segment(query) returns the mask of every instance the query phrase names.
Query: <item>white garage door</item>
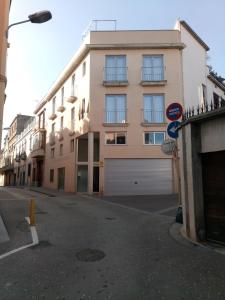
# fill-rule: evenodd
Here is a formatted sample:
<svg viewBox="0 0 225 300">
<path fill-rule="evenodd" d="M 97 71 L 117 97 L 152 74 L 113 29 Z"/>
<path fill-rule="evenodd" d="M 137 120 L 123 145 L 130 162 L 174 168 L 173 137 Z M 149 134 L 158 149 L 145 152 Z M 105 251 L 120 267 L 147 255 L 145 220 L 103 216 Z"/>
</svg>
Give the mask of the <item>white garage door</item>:
<svg viewBox="0 0 225 300">
<path fill-rule="evenodd" d="M 172 163 L 171 159 L 105 159 L 105 195 L 134 195 L 157 194 L 168 194 L 172 193 Z"/>
</svg>

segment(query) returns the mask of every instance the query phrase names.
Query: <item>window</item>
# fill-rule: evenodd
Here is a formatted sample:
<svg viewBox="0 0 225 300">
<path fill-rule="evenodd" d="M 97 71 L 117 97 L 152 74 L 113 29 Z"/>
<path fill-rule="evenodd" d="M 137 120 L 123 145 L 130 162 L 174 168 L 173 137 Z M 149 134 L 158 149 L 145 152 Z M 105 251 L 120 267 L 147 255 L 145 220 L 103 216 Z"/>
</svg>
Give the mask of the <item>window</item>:
<svg viewBox="0 0 225 300">
<path fill-rule="evenodd" d="M 79 119 L 83 119 L 84 118 L 85 110 L 85 99 L 82 99 L 82 102 L 79 113 Z"/>
<path fill-rule="evenodd" d="M 84 76 L 86 73 L 86 62 L 83 62 L 82 67 L 82 75 Z"/>
<path fill-rule="evenodd" d="M 215 93 L 213 93 L 213 101 L 214 107 L 216 110 L 219 106 L 219 96 Z"/>
<path fill-rule="evenodd" d="M 60 119 L 60 130 L 64 130 L 63 129 L 64 118 L 62 116 Z"/>
<path fill-rule="evenodd" d="M 153 95 L 149 94 L 151 95 L 144 95 L 144 122 L 147 123 L 163 123 L 164 121 L 164 95 Z"/>
<path fill-rule="evenodd" d="M 161 55 L 144 55 L 143 58 L 142 76 L 142 80 L 145 81 L 160 81 L 164 79 L 163 64 L 163 56 Z"/>
<path fill-rule="evenodd" d="M 52 133 L 56 132 L 55 131 L 55 123 L 53 123 L 52 126 Z"/>
<path fill-rule="evenodd" d="M 56 98 L 55 96 L 52 101 L 52 114 L 55 114 Z"/>
<path fill-rule="evenodd" d="M 54 169 L 50 169 L 50 182 L 54 182 Z"/>
<path fill-rule="evenodd" d="M 60 144 L 59 155 L 63 155 L 63 144 Z"/>
<path fill-rule="evenodd" d="M 73 74 L 71 80 L 71 96 L 75 96 L 75 74 Z"/>
<path fill-rule="evenodd" d="M 124 95 L 106 95 L 106 97 L 105 101 L 106 101 L 105 105 L 106 109 L 105 122 L 108 123 L 125 123 L 126 121 L 126 96 Z"/>
<path fill-rule="evenodd" d="M 206 87 L 203 83 L 202 85 L 202 100 L 205 107 L 207 103 L 206 92 Z"/>
<path fill-rule="evenodd" d="M 144 144 L 159 145 L 161 145 L 165 139 L 165 132 L 145 132 L 144 135 Z"/>
<path fill-rule="evenodd" d="M 51 148 L 51 158 L 54 158 L 55 150 L 55 148 Z"/>
<path fill-rule="evenodd" d="M 74 152 L 74 139 L 71 139 L 70 142 L 70 152 Z"/>
<path fill-rule="evenodd" d="M 61 90 L 61 106 L 64 106 L 64 87 L 62 87 Z"/>
<path fill-rule="evenodd" d="M 32 176 L 31 175 L 31 163 L 29 163 L 28 166 L 28 177 Z"/>
<path fill-rule="evenodd" d="M 126 57 L 125 55 L 124 55 L 108 55 L 106 56 L 105 69 L 105 80 L 108 81 L 126 81 L 127 79 Z"/>
<path fill-rule="evenodd" d="M 124 132 L 108 132 L 107 134 L 106 132 L 105 138 L 106 144 L 114 144 L 119 145 L 126 144 L 126 133 Z"/>
</svg>

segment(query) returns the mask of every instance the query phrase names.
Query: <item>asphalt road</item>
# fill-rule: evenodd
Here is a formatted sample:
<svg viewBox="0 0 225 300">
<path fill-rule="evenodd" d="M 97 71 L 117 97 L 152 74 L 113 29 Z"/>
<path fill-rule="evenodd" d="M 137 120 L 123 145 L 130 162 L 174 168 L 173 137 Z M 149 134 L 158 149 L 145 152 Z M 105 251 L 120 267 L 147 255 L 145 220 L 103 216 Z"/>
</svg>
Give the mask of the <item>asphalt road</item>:
<svg viewBox="0 0 225 300">
<path fill-rule="evenodd" d="M 0 210 L 4 217 L 9 234 L 12 233 L 12 241 L 8 244 L 0 244 L 0 251 L 4 246 L 8 251 L 17 237 L 16 230 L 25 232 L 25 235 L 20 234 L 20 242 L 27 242 L 27 233 L 25 225 L 13 229 L 25 216 L 28 199 L 35 194 L 37 209 L 37 229 L 40 245 L 22 251 L 0 260 L 0 300 L 60 299 L 73 300 L 104 300 L 108 299 L 117 300 L 154 300 L 163 299 L 170 300 L 193 299 L 209 299 L 216 300 L 225 298 L 224 275 L 225 271 L 225 256 L 207 248 L 181 243 L 174 239 L 168 232 L 175 218 L 153 212 L 144 212 L 128 207 L 123 207 L 111 202 L 103 201 L 94 198 L 69 195 L 57 197 L 52 197 L 22 190 L 9 189 L 10 195 L 6 190 L 0 199 Z M 12 214 L 16 215 L 16 224 L 13 220 Z"/>
</svg>

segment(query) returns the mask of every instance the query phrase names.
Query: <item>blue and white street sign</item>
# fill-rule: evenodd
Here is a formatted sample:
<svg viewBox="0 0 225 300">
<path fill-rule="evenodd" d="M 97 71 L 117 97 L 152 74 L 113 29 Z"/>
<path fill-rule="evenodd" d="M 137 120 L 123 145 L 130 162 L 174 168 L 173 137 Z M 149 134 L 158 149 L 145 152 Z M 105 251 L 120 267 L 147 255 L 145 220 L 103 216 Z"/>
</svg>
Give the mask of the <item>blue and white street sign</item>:
<svg viewBox="0 0 225 300">
<path fill-rule="evenodd" d="M 167 128 L 167 132 L 170 137 L 176 139 L 178 138 L 178 132 L 177 128 L 180 126 L 181 122 L 177 121 L 172 121 L 174 122 L 169 123 Z"/>
</svg>

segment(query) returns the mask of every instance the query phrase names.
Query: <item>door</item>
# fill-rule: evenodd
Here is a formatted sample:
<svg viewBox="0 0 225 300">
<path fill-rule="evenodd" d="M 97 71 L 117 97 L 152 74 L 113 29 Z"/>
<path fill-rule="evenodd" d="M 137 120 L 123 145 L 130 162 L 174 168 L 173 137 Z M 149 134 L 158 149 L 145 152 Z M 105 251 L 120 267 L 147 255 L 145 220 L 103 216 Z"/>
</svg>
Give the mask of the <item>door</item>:
<svg viewBox="0 0 225 300">
<path fill-rule="evenodd" d="M 203 185 L 204 201 L 205 212 L 206 230 L 206 236 L 208 240 L 212 240 L 219 241 L 225 243 L 225 166 L 225 151 L 221 151 L 219 152 L 215 152 L 204 154 L 202 154 Z"/>
<path fill-rule="evenodd" d="M 58 189 L 60 190 L 64 190 L 65 178 L 65 169 L 64 167 L 62 168 L 58 168 Z"/>
<path fill-rule="evenodd" d="M 42 186 L 43 176 L 43 160 L 39 160 L 41 161 L 37 161 L 37 183 L 38 187 L 41 187 Z"/>
<path fill-rule="evenodd" d="M 170 194 L 173 192 L 172 177 L 172 159 L 105 159 L 105 180 L 104 195 L 134 195 L 157 194 Z"/>
<path fill-rule="evenodd" d="M 88 166 L 86 165 L 79 165 L 77 169 L 77 192 L 87 192 L 88 188 Z"/>
</svg>

